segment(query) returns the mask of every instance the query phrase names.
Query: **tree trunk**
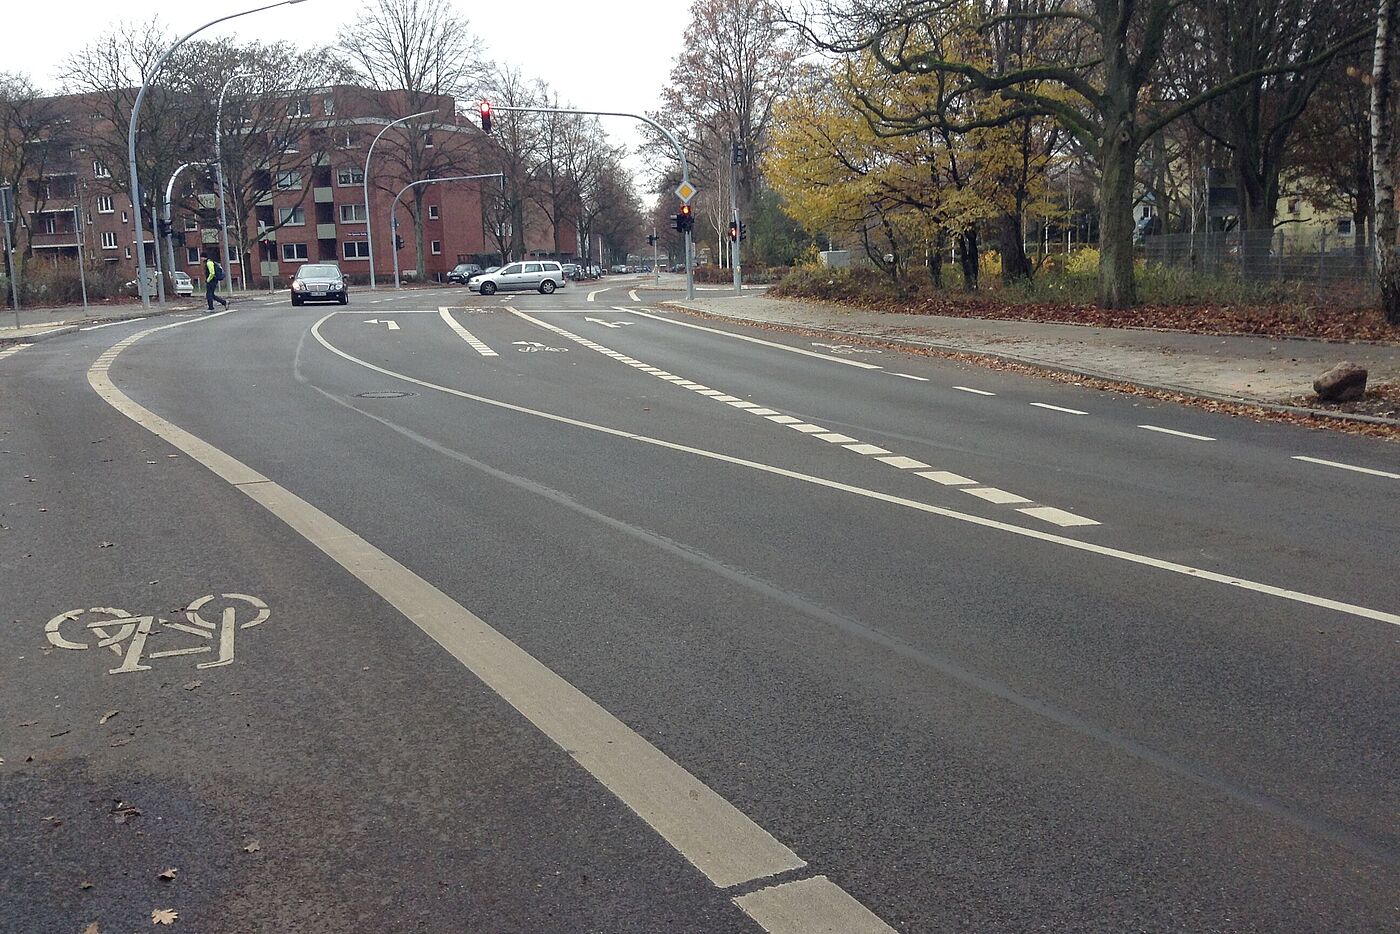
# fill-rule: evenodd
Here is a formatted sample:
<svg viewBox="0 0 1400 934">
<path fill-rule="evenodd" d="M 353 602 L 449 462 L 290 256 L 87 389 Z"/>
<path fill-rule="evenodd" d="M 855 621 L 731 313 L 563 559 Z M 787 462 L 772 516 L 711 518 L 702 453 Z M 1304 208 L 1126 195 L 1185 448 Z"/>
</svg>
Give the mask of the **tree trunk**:
<svg viewBox="0 0 1400 934">
<path fill-rule="evenodd" d="M 980 265 L 978 233 L 975 227 L 959 235 L 960 249 L 960 264 L 963 275 L 964 290 L 974 292 L 978 289 Z"/>
<path fill-rule="evenodd" d="M 1137 145 L 1128 122 L 1132 118 L 1125 114 L 1119 124 L 1108 126 L 1100 151 L 1101 182 L 1100 187 L 1100 229 L 1099 306 L 1107 308 L 1128 308 L 1136 302 L 1136 294 L 1133 263 L 1134 251 L 1133 191 Z"/>
<path fill-rule="evenodd" d="M 1395 201 L 1395 144 L 1391 103 L 1394 34 L 1397 23 L 1397 0 L 1378 0 L 1376 37 L 1374 51 L 1370 100 L 1371 108 L 1371 145 L 1374 198 L 1376 269 L 1385 319 L 1392 324 L 1400 324 L 1400 266 L 1396 253 L 1397 213 Z"/>
<path fill-rule="evenodd" d="M 937 236 L 929 241 L 926 246 L 927 250 L 926 257 L 929 277 L 934 289 L 940 291 L 943 287 L 942 269 L 944 256 L 943 243 L 943 235 L 941 231 Z"/>
<path fill-rule="evenodd" d="M 999 241 L 999 251 L 1002 262 L 1001 280 L 1004 285 L 1009 285 L 1019 280 L 1027 280 L 1033 277 L 1033 269 L 1024 249 L 1024 243 L 1022 235 L 1022 217 L 1019 211 L 1009 211 L 1002 214 L 998 221 Z"/>
</svg>

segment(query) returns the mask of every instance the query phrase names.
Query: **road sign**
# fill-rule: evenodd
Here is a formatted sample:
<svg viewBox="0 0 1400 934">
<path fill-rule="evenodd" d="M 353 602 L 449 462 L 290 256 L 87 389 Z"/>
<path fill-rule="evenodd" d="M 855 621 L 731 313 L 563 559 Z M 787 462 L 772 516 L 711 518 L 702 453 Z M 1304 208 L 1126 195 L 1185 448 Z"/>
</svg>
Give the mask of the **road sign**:
<svg viewBox="0 0 1400 934">
<path fill-rule="evenodd" d="M 676 196 L 684 203 L 689 203 L 698 190 L 687 181 L 682 181 L 680 185 L 675 190 Z"/>
</svg>

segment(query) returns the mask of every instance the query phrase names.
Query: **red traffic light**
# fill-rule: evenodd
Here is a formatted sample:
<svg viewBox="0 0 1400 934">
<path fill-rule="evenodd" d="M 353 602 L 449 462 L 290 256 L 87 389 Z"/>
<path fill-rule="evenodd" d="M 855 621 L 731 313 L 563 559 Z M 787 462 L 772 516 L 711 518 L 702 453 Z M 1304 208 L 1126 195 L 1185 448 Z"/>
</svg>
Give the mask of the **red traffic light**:
<svg viewBox="0 0 1400 934">
<path fill-rule="evenodd" d="M 483 132 L 490 133 L 491 131 L 492 111 L 490 103 L 486 100 L 482 100 L 480 104 L 480 111 L 481 127 Z"/>
</svg>

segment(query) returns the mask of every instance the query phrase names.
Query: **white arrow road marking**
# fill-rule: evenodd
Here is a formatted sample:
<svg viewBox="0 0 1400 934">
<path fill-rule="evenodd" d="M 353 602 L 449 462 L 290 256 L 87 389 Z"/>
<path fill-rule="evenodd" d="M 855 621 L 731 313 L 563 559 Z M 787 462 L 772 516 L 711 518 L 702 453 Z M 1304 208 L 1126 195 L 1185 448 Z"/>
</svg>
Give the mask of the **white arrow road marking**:
<svg viewBox="0 0 1400 934">
<path fill-rule="evenodd" d="M 596 296 L 609 289 L 605 288 L 603 289 L 599 289 L 589 292 L 586 299 L 589 302 L 596 302 Z"/>
<path fill-rule="evenodd" d="M 628 294 L 630 299 L 635 302 L 640 302 L 641 300 L 636 290 L 629 290 Z"/>
<path fill-rule="evenodd" d="M 618 328 L 628 326 L 634 322 L 624 321 L 612 322 L 600 319 L 589 317 L 585 317 L 585 321 L 596 323 L 611 328 Z"/>
<path fill-rule="evenodd" d="M 389 319 L 367 319 L 362 323 L 377 324 L 386 324 L 388 330 L 399 330 L 400 328 L 396 321 Z"/>
</svg>

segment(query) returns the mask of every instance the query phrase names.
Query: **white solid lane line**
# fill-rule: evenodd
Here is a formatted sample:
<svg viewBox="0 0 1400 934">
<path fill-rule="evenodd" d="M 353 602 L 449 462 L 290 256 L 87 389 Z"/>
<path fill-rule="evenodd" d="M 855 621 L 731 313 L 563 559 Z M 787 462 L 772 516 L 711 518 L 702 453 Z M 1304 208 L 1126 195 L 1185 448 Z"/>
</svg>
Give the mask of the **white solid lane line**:
<svg viewBox="0 0 1400 934">
<path fill-rule="evenodd" d="M 720 889 L 729 889 L 807 867 L 805 861 L 726 800 L 597 703 L 438 588 L 308 502 L 219 449 L 139 405 L 115 386 L 107 372 L 117 355 L 143 337 L 190 321 L 145 330 L 120 342 L 102 354 L 88 371 L 89 385 L 114 409 L 191 457 L 262 506 L 389 603 L 566 752 Z M 817 919 L 837 911 L 845 930 L 893 934 L 893 930 L 847 893 L 833 894 L 825 877 L 817 876 L 811 889 L 796 893 L 787 881 L 746 895 L 761 913 L 767 901 L 785 905 L 771 931 L 777 934 L 815 929 L 783 926 L 782 917 Z M 312 333 L 327 349 L 344 357 L 318 333 L 329 314 L 313 325 Z"/>
<path fill-rule="evenodd" d="M 1400 614 L 1380 610 L 1174 562 L 967 513 L 784 468 L 577 419 L 455 389 L 382 367 L 335 347 L 319 331 L 327 316 L 312 326 L 312 336 L 328 351 L 361 367 L 393 379 L 485 405 L 644 444 L 750 469 L 949 519 L 1074 550 L 1285 600 L 1400 627 Z"/>
<path fill-rule="evenodd" d="M 892 930 L 851 896 L 825 876 L 816 877 L 783 883 L 734 899 L 735 903 L 766 931 L 776 934 L 886 934 Z"/>
<path fill-rule="evenodd" d="M 870 364 L 865 362 L 816 352 L 754 337 L 672 319 L 637 309 L 619 308 L 617 310 L 645 317 L 668 324 L 694 329 L 802 355 L 816 358 L 864 369 L 883 369 L 878 365 Z"/>
<path fill-rule="evenodd" d="M 1295 455 L 1291 459 L 1371 475 L 1392 479 L 1400 479 L 1400 474 L 1371 468 L 1357 466 L 1303 455 Z"/>
<path fill-rule="evenodd" d="M 996 396 L 995 392 L 988 391 L 957 385 L 951 387 L 958 391 L 985 396 Z"/>
<path fill-rule="evenodd" d="M 1138 428 L 1154 432 L 1200 441 L 1215 441 L 1216 439 L 1211 437 L 1145 424 L 1137 426 Z"/>
<path fill-rule="evenodd" d="M 498 357 L 498 353 L 476 337 L 458 322 L 451 314 L 449 308 L 442 306 L 439 310 L 439 315 L 448 325 L 455 332 L 483 357 Z"/>
<path fill-rule="evenodd" d="M 1084 411 L 1038 402 L 1031 402 L 1029 405 L 1040 408 L 1075 415 L 1087 415 L 1088 413 Z"/>
<path fill-rule="evenodd" d="M 82 332 L 97 330 L 117 325 L 146 320 L 146 316 L 117 320 L 101 324 L 78 328 Z"/>
</svg>

